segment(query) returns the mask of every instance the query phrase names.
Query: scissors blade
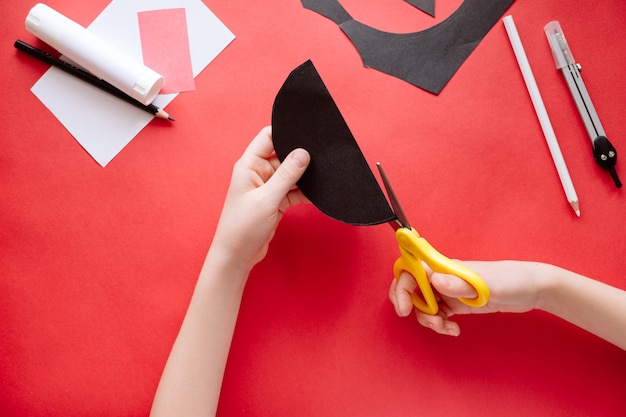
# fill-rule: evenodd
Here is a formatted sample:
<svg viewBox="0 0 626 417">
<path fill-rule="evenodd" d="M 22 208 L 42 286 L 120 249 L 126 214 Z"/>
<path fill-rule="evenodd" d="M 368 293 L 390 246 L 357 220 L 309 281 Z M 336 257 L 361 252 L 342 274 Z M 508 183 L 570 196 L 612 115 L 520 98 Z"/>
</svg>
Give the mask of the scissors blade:
<svg viewBox="0 0 626 417">
<path fill-rule="evenodd" d="M 390 223 L 395 230 L 396 230 L 400 227 L 411 229 L 408 219 L 398 200 L 392 187 L 384 171 L 380 162 L 377 162 L 377 166 L 384 186 L 391 205 L 392 209 L 396 216 L 396 220 Z"/>
</svg>

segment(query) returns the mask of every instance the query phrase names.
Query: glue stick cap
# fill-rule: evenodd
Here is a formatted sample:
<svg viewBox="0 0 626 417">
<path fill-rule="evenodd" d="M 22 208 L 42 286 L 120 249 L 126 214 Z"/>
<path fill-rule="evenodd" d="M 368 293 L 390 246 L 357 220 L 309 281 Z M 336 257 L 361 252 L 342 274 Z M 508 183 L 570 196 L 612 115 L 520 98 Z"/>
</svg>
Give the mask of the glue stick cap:
<svg viewBox="0 0 626 417">
<path fill-rule="evenodd" d="M 157 96 L 164 82 L 164 80 L 162 76 L 150 68 L 146 67 L 136 80 L 130 95 L 135 99 L 146 104 L 151 103 Z"/>
<path fill-rule="evenodd" d="M 107 41 L 44 4 L 39 3 L 31 9 L 25 21 L 26 29 L 31 33 L 58 51 L 77 65 L 99 78 L 109 83 L 126 94 L 146 105 L 152 102 L 156 97 L 163 84 L 163 77 L 156 72 Z"/>
</svg>

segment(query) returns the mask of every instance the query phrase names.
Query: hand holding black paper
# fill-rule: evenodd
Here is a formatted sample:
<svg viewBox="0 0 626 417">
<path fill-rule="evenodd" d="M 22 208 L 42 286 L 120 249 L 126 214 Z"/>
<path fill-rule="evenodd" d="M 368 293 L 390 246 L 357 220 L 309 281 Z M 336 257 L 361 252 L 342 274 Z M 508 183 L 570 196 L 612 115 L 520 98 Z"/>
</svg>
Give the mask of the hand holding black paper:
<svg viewBox="0 0 626 417">
<path fill-rule="evenodd" d="M 384 195 L 344 119 L 310 59 L 295 69 L 288 77 L 276 96 L 272 116 L 272 133 L 275 151 L 281 161 L 295 148 L 305 148 L 311 156 L 311 163 L 297 185 L 305 196 L 322 212 L 333 218 L 349 224 L 358 225 L 370 225 L 384 223 L 395 218 Z"/>
</svg>

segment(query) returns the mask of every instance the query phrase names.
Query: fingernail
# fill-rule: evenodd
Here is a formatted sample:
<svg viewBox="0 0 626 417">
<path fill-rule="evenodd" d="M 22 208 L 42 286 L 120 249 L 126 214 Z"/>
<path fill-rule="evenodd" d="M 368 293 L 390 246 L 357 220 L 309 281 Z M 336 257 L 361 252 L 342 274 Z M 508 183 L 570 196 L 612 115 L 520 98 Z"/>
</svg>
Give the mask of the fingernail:
<svg viewBox="0 0 626 417">
<path fill-rule="evenodd" d="M 308 152 L 306 150 L 302 149 L 295 149 L 292 154 L 291 157 L 298 167 L 306 167 L 308 164 L 310 160 L 310 156 Z"/>
<path fill-rule="evenodd" d="M 451 336 L 459 336 L 460 333 L 458 329 L 454 328 L 447 328 L 446 331 L 447 334 Z"/>
</svg>

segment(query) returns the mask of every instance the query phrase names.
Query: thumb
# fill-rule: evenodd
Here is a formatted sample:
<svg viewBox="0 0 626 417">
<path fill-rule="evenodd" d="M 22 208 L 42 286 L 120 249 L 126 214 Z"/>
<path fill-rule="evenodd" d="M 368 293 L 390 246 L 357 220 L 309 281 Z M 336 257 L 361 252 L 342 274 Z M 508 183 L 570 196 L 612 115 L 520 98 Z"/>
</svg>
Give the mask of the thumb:
<svg viewBox="0 0 626 417">
<path fill-rule="evenodd" d="M 431 277 L 431 285 L 442 295 L 454 298 L 473 298 L 477 296 L 476 292 L 470 284 L 456 276 L 448 274 L 438 273 L 433 273 Z"/>
<path fill-rule="evenodd" d="M 266 188 L 270 189 L 270 193 L 282 199 L 295 185 L 304 173 L 310 162 L 310 154 L 304 149 L 299 148 L 292 151 L 284 160 L 266 184 Z"/>
</svg>

